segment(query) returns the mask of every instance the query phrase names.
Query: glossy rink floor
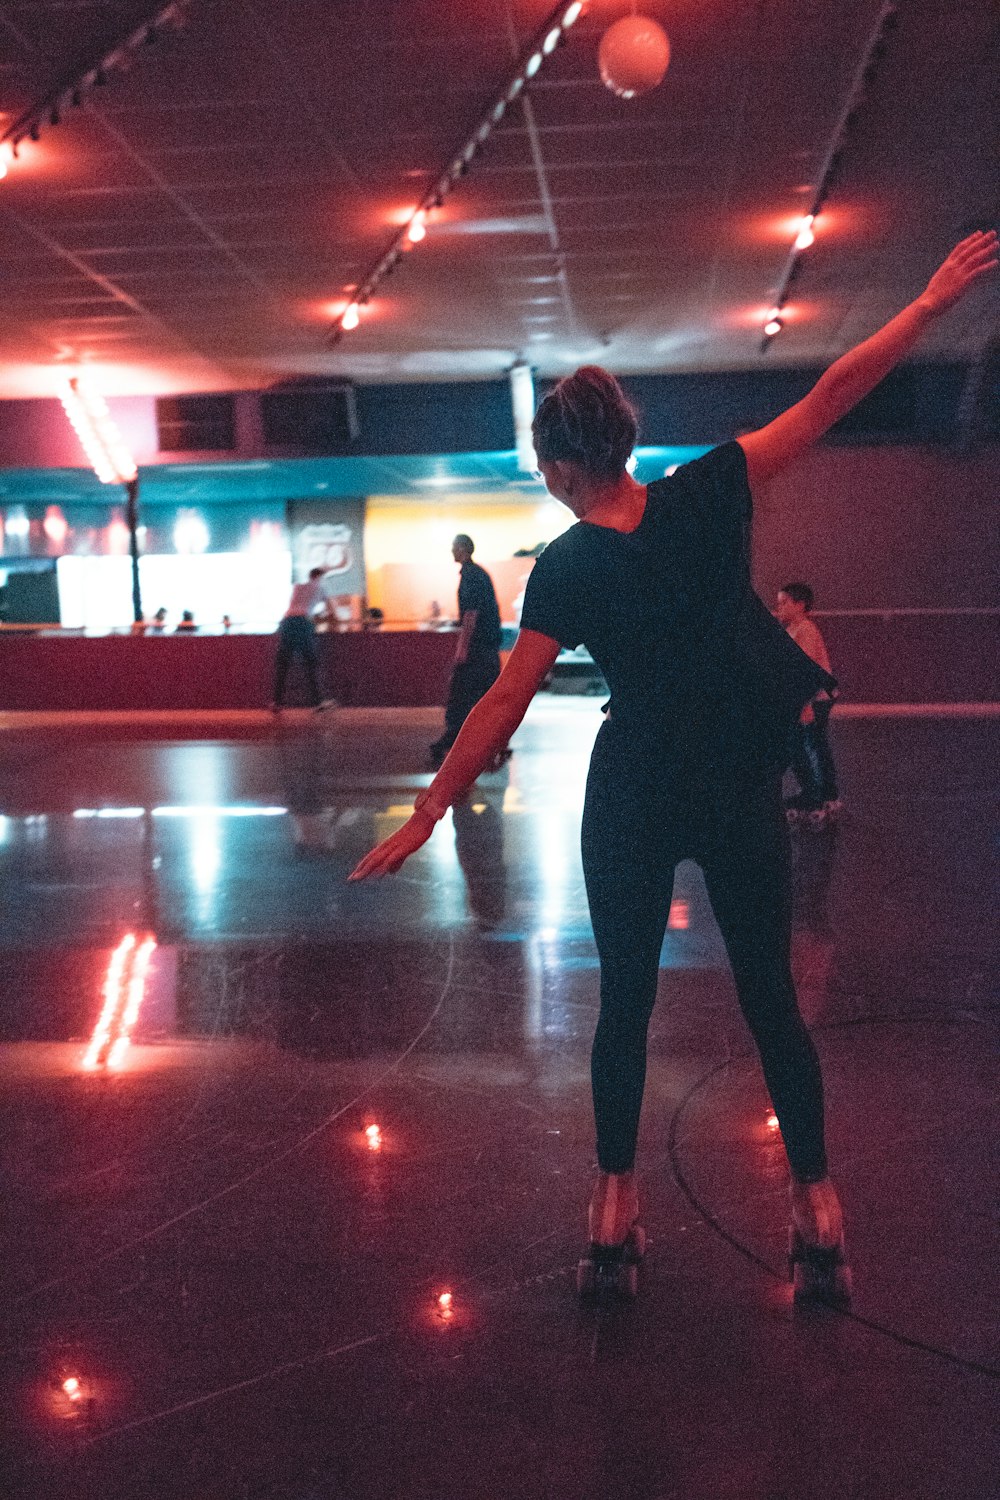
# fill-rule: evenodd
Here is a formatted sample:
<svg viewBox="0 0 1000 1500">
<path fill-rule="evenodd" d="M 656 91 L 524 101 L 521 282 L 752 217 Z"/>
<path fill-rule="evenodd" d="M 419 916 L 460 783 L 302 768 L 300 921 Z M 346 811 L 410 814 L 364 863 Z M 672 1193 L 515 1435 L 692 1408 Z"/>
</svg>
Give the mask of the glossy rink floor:
<svg viewBox="0 0 1000 1500">
<path fill-rule="evenodd" d="M 508 769 L 485 779 L 394 882 L 357 888 L 343 878 L 363 851 L 407 815 L 436 715 L 385 711 L 162 723 L 6 720 L 0 729 L 2 942 L 3 1380 L 5 1496 L 314 1500 L 380 1497 L 695 1500 L 987 1497 L 997 1493 L 997 1247 L 991 1202 L 997 1133 L 995 863 L 997 719 L 843 719 L 835 733 L 849 815 L 836 833 L 796 838 L 796 971 L 827 1074 L 832 1155 L 845 1202 L 857 1292 L 854 1312 L 793 1314 L 784 1277 L 786 1168 L 696 869 L 681 866 L 663 955 L 640 1154 L 650 1248 L 638 1307 L 581 1311 L 573 1290 L 593 1158 L 587 1066 L 599 985 L 577 854 L 578 813 L 598 701 L 546 698 L 534 704 Z"/>
</svg>

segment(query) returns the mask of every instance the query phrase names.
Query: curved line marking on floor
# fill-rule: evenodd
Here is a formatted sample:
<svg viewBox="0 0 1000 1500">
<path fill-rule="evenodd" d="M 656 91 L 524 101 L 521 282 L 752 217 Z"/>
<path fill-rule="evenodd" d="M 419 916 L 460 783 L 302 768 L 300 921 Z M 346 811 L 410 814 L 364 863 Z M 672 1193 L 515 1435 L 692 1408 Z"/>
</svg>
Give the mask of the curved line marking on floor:
<svg viewBox="0 0 1000 1500">
<path fill-rule="evenodd" d="M 668 1159 L 677 1184 L 693 1209 L 713 1232 L 746 1259 L 773 1278 L 784 1281 L 786 1276 L 768 1261 L 726 1229 L 697 1196 L 681 1166 L 679 1158 L 679 1136 L 682 1119 L 693 1099 L 706 1085 L 736 1061 L 756 1059 L 756 1053 L 746 1052 L 717 1063 L 694 1082 L 680 1101 L 671 1120 L 668 1141 Z M 830 1315 L 841 1317 L 899 1344 L 936 1357 L 959 1368 L 1000 1380 L 1000 1368 L 958 1355 L 917 1338 L 912 1337 L 852 1310 L 829 1308 Z M 900 1025 L 958 1025 L 962 1023 L 951 1018 L 862 1017 L 849 1021 L 836 1022 L 810 1028 L 812 1034 L 828 1031 L 841 1031 L 861 1026 Z"/>
</svg>

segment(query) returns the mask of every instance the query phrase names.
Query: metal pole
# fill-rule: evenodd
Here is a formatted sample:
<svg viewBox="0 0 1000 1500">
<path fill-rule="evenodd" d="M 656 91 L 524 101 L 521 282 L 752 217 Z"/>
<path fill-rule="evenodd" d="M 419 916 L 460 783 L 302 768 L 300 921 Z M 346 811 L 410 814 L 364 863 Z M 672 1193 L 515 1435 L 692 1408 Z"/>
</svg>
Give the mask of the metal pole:
<svg viewBox="0 0 1000 1500">
<path fill-rule="evenodd" d="M 143 618 L 140 585 L 138 537 L 138 506 L 139 480 L 138 475 L 126 483 L 127 505 L 127 522 L 129 533 L 129 542 L 132 567 L 132 591 L 134 622 L 142 622 Z"/>
</svg>

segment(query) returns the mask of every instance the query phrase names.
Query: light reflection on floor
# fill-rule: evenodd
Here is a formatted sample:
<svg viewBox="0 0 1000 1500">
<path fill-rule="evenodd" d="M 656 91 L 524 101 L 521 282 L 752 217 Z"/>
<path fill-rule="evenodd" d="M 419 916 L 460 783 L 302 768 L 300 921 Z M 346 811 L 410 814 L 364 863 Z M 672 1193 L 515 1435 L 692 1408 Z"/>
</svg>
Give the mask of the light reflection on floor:
<svg viewBox="0 0 1000 1500">
<path fill-rule="evenodd" d="M 510 767 L 482 782 L 395 882 L 360 888 L 344 882 L 359 854 L 404 818 L 421 785 L 429 715 L 347 714 L 224 742 L 30 736 L 0 742 L 0 943 L 6 983 L 0 1022 L 0 1148 L 8 1189 L 0 1246 L 10 1288 L 1 1397 L 15 1419 L 3 1454 L 20 1498 L 464 1495 L 682 1497 L 687 1500 L 989 1493 L 996 1259 L 981 1210 L 985 1144 L 995 1137 L 997 1099 L 982 1061 L 996 1041 L 996 938 L 991 910 L 996 732 L 988 723 L 851 721 L 836 730 L 850 816 L 836 834 L 797 840 L 795 964 L 801 1000 L 826 1064 L 832 1146 L 848 1212 L 859 1316 L 793 1324 L 783 1279 L 786 1173 L 779 1137 L 733 996 L 699 872 L 682 865 L 664 945 L 643 1132 L 645 1215 L 653 1242 L 640 1311 L 597 1322 L 579 1316 L 571 1293 L 592 1157 L 587 1068 L 599 981 L 579 862 L 578 821 L 595 701 L 540 702 L 519 734 Z"/>
</svg>

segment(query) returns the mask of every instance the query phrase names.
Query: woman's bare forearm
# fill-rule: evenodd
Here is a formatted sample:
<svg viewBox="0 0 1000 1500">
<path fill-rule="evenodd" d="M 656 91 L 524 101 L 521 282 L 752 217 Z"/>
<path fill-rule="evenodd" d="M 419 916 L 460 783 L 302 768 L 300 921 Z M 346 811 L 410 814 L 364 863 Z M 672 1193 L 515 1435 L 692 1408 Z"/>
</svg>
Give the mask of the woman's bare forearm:
<svg viewBox="0 0 1000 1500">
<path fill-rule="evenodd" d="M 748 479 L 754 492 L 812 444 L 879 384 L 908 354 L 934 319 L 956 304 L 980 279 L 995 272 L 998 262 L 997 233 L 976 231 L 958 244 L 934 274 L 921 295 L 871 337 L 835 361 L 803 399 L 762 428 L 737 438 L 746 456 Z"/>
<path fill-rule="evenodd" d="M 817 384 L 815 394 L 826 406 L 831 424 L 841 418 L 876 387 L 913 349 L 936 316 L 935 310 L 921 297 L 912 302 L 875 334 L 840 357 L 828 368 Z"/>
<path fill-rule="evenodd" d="M 520 706 L 499 681 L 474 707 L 465 721 L 455 742 L 421 803 L 426 802 L 429 808 L 444 809 L 467 789 L 508 741 L 523 719 L 527 704 Z"/>
</svg>

